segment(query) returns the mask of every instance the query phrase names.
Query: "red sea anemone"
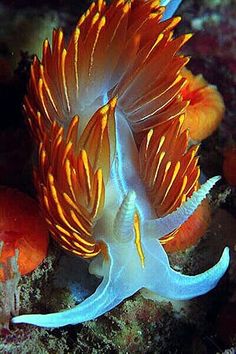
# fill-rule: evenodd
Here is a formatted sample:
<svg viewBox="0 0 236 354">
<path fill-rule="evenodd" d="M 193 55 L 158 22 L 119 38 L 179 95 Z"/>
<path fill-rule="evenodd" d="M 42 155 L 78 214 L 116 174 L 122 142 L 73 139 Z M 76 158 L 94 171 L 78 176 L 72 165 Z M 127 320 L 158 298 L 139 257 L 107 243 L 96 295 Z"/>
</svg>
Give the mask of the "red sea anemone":
<svg viewBox="0 0 236 354">
<path fill-rule="evenodd" d="M 0 258 L 0 263 L 5 263 L 7 259 L 14 256 L 16 248 L 19 251 L 18 262 L 19 271 L 21 275 L 25 275 L 33 270 L 40 264 L 47 254 L 48 242 L 48 233 L 46 225 L 40 214 L 39 208 L 36 201 L 25 194 L 19 191 L 5 187 L 0 187 L 0 241 L 4 242 L 2 252 Z M 0 281 L 4 281 L 4 275 L 2 269 L 0 269 Z"/>
</svg>

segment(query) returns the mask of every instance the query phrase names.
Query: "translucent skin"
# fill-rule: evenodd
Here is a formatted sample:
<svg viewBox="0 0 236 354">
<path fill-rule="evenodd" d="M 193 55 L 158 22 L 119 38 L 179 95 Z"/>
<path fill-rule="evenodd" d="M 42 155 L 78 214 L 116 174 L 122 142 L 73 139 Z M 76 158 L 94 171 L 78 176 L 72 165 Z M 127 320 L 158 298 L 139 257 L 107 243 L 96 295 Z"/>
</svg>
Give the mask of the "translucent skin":
<svg viewBox="0 0 236 354">
<path fill-rule="evenodd" d="M 43 260 L 47 256 L 48 240 L 48 233 L 47 226 L 40 212 L 37 202 L 25 194 L 17 190 L 4 187 L 0 188 L 0 241 L 5 241 L 0 259 L 0 263 L 5 263 L 9 257 L 13 257 L 17 248 L 19 251 L 18 263 L 20 275 L 24 275 L 34 270 Z M 0 281 L 4 280 L 4 276 L 2 271 L 0 268 Z"/>
<path fill-rule="evenodd" d="M 106 243 L 107 253 L 105 258 L 96 259 L 90 263 L 90 272 L 103 277 L 102 281 L 95 292 L 80 304 L 72 309 L 57 313 L 43 315 L 37 314 L 19 316 L 12 319 L 13 323 L 28 323 L 44 327 L 58 327 L 70 324 L 75 324 L 96 318 L 110 310 L 143 287 L 164 297 L 172 299 L 190 299 L 205 293 L 212 289 L 227 270 L 229 263 L 229 249 L 225 248 L 222 257 L 215 266 L 203 273 L 195 276 L 187 276 L 175 271 L 171 268 L 166 254 L 158 239 L 174 230 L 189 218 L 199 205 L 214 184 L 218 180 L 217 176 L 207 182 L 197 191 L 179 208 L 174 212 L 162 218 L 156 219 L 151 218 L 153 212 L 140 184 L 140 179 L 137 173 L 137 152 L 133 142 L 132 135 L 122 116 L 117 115 L 116 119 L 117 135 L 116 163 L 113 163 L 110 180 L 107 187 L 107 199 L 102 216 L 98 221 L 94 231 L 96 238 L 102 240 Z M 119 145 L 120 140 L 126 138 L 126 144 Z M 139 224 L 138 228 L 134 215 L 138 214 Z M 121 206 L 119 200 L 123 200 Z M 141 235 L 141 241 L 137 238 Z"/>
</svg>

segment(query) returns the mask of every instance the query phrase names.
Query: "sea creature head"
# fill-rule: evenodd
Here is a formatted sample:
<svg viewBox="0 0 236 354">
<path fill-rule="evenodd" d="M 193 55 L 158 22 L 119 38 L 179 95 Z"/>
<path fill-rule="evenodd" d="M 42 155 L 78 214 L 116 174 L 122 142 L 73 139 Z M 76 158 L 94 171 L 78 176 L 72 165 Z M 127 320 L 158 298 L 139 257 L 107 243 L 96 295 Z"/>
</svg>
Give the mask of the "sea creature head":
<svg viewBox="0 0 236 354">
<path fill-rule="evenodd" d="M 90 272 L 104 278 L 95 293 L 73 309 L 46 315 L 23 315 L 12 319 L 14 323 L 24 322 L 47 327 L 58 327 L 94 319 L 113 308 L 143 287 L 169 299 L 188 299 L 205 293 L 214 287 L 225 272 L 229 263 L 229 250 L 225 249 L 219 262 L 212 268 L 200 275 L 187 276 L 175 271 L 170 267 L 167 255 L 160 241 L 167 243 L 196 210 L 219 178 L 214 176 L 199 188 L 199 171 L 196 146 L 188 149 L 188 131 L 182 131 L 185 109 L 188 103 L 180 94 L 185 82 L 179 70 L 190 60 L 179 53 L 179 49 L 192 35 L 173 36 L 173 30 L 179 21 L 180 17 L 162 19 L 165 9 L 159 1 L 153 0 L 114 0 L 108 7 L 103 0 L 93 3 L 88 10 L 80 19 L 66 47 L 62 30 L 54 30 L 51 48 L 47 39 L 44 44 L 42 62 L 35 58 L 31 68 L 31 77 L 24 106 L 26 114 L 38 147 L 38 165 L 35 178 L 40 202 L 50 231 L 57 242 L 67 251 L 90 260 Z M 178 1 L 171 1 L 166 5 L 169 12 L 178 5 Z"/>
</svg>

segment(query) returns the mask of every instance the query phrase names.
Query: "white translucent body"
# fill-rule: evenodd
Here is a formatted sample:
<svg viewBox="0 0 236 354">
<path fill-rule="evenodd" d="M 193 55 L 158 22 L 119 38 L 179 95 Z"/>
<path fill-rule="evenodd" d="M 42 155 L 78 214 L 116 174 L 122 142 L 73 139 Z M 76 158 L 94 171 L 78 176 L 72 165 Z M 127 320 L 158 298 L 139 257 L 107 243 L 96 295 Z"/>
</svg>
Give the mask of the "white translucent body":
<svg viewBox="0 0 236 354">
<path fill-rule="evenodd" d="M 94 319 L 110 310 L 143 287 L 147 289 L 169 299 L 190 299 L 205 293 L 213 288 L 226 271 L 229 263 L 229 249 L 225 248 L 222 257 L 215 266 L 203 273 L 195 276 L 187 276 L 175 271 L 171 268 L 166 254 L 158 239 L 172 231 L 189 218 L 219 178 L 215 177 L 209 180 L 182 206 L 174 212 L 163 218 L 155 219 L 155 214 L 145 192 L 144 186 L 139 176 L 138 153 L 130 129 L 122 113 L 116 112 L 116 136 L 117 142 L 115 159 L 112 166 L 110 180 L 106 187 L 106 196 L 105 205 L 102 217 L 98 220 L 93 233 L 96 239 L 104 240 L 107 245 L 108 253 L 108 261 L 99 256 L 91 262 L 90 271 L 104 278 L 94 293 L 74 308 L 62 312 L 43 315 L 38 314 L 24 315 L 13 318 L 13 323 L 29 323 L 40 326 L 49 327 L 58 327 L 70 324 L 75 324 Z M 144 258 L 142 263 L 136 246 L 133 225 L 134 214 L 135 211 L 140 215 L 141 246 Z"/>
</svg>

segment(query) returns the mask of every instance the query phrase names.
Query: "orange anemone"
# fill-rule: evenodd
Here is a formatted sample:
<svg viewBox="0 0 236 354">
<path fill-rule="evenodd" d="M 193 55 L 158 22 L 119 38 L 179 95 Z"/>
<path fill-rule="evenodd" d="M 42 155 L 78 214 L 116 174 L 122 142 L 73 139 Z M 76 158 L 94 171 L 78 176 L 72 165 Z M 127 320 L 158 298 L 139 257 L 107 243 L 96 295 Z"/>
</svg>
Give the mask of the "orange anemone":
<svg viewBox="0 0 236 354">
<path fill-rule="evenodd" d="M 18 263 L 19 271 L 22 276 L 32 271 L 40 264 L 47 254 L 48 242 L 48 231 L 45 222 L 40 214 L 39 208 L 37 202 L 25 194 L 17 190 L 4 187 L 0 187 L 0 241 L 4 242 L 2 252 L 0 258 L 0 263 L 6 263 L 8 258 L 14 256 L 16 248 L 19 250 Z M 6 280 L 1 268 L 0 271 L 0 281 Z"/>
<path fill-rule="evenodd" d="M 222 96 L 220 94 L 215 86 L 208 84 L 202 75 L 193 75 L 190 71 L 185 68 L 184 67 L 181 71 L 182 76 L 187 80 L 181 92 L 184 99 L 189 101 L 189 105 L 186 109 L 186 117 L 183 126 L 184 129 L 188 128 L 190 130 L 190 134 L 191 138 L 195 141 L 201 141 L 209 136 L 216 130 L 220 123 L 223 118 L 225 108 Z"/>
</svg>

